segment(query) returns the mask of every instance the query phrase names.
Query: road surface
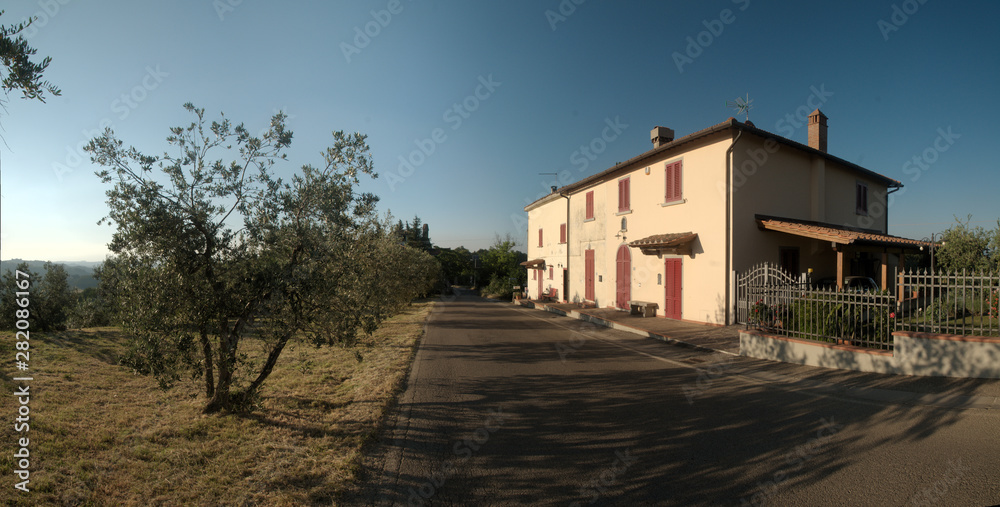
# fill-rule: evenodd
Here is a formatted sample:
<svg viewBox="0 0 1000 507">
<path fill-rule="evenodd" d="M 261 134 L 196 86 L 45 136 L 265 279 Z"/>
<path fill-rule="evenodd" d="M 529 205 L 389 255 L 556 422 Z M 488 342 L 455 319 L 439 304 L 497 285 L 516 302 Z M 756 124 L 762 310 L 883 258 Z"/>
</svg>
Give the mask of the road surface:
<svg viewBox="0 0 1000 507">
<path fill-rule="evenodd" d="M 381 442 L 373 447 L 363 463 L 363 489 L 344 499 L 351 504 L 408 505 L 992 505 L 1000 501 L 1000 382 L 892 377 L 807 368 L 686 349 L 535 310 L 460 295 L 438 304 L 431 314 L 404 393 Z"/>
</svg>

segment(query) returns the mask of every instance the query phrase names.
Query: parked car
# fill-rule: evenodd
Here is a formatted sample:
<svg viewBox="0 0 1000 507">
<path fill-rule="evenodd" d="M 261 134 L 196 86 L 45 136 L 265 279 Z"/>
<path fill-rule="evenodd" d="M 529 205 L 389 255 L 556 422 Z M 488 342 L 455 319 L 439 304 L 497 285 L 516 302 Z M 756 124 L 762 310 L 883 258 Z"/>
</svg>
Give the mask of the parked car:
<svg viewBox="0 0 1000 507">
<path fill-rule="evenodd" d="M 873 278 L 864 276 L 848 276 L 844 278 L 844 291 L 853 292 L 877 292 L 881 290 Z M 816 288 L 827 290 L 836 289 L 836 280 L 833 276 L 818 280 L 815 284 Z"/>
<path fill-rule="evenodd" d="M 844 290 L 854 292 L 879 292 L 880 288 L 873 278 L 862 276 L 846 276 L 844 282 Z"/>
</svg>

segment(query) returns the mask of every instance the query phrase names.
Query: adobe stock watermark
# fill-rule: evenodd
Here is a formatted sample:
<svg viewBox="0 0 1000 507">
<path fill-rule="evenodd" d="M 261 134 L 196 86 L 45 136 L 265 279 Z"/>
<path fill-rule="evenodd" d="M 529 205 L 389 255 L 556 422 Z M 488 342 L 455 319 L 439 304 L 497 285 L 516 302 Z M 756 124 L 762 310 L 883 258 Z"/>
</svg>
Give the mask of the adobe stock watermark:
<svg viewBox="0 0 1000 507">
<path fill-rule="evenodd" d="M 784 137 L 789 138 L 797 133 L 797 131 L 807 125 L 808 115 L 814 110 L 826 103 L 835 94 L 825 89 L 825 83 L 818 86 L 814 85 L 810 86 L 810 93 L 801 105 L 792 112 L 785 115 L 776 121 L 774 129 Z M 773 154 L 780 150 L 781 146 L 775 138 L 769 137 L 764 140 L 763 147 L 746 148 L 745 152 L 746 158 L 737 166 L 732 168 L 733 192 L 737 191 L 764 166 Z M 724 196 L 728 189 L 725 181 L 717 181 L 716 185 L 720 195 Z"/>
<path fill-rule="evenodd" d="M 913 184 L 940 159 L 941 155 L 949 150 L 962 135 L 954 132 L 952 126 L 936 128 L 936 136 L 929 146 L 903 163 L 901 168 L 903 173 L 910 176 L 909 181 Z M 909 187 L 905 186 L 890 194 L 884 194 L 877 193 L 869 196 L 874 200 L 868 204 L 868 214 L 858 216 L 857 224 L 843 224 L 848 226 L 853 225 L 864 228 L 870 228 L 874 225 L 876 220 L 883 220 L 886 211 L 894 204 L 896 198 L 905 194 Z"/>
<path fill-rule="evenodd" d="M 225 15 L 235 11 L 235 8 L 240 6 L 244 0 L 214 0 L 212 4 L 220 21 L 224 21 Z"/>
<path fill-rule="evenodd" d="M 590 163 L 596 160 L 598 156 L 605 152 L 609 144 L 617 140 L 629 125 L 622 122 L 619 115 L 614 118 L 605 118 L 605 125 L 598 136 L 596 136 L 586 144 L 580 145 L 578 149 L 571 153 L 569 159 L 571 164 L 577 167 L 577 172 L 582 172 L 589 168 Z"/>
<path fill-rule="evenodd" d="M 575 501 L 570 504 L 571 507 L 579 507 L 583 505 L 592 504 L 596 503 L 600 498 L 608 493 L 609 489 L 619 483 L 621 477 L 637 462 L 637 458 L 633 457 L 630 453 L 629 449 L 615 450 L 613 462 L 609 466 L 580 486 L 579 492 L 584 501 Z"/>
<path fill-rule="evenodd" d="M 576 12 L 578 6 L 582 5 L 587 0 L 561 0 L 557 7 L 558 12 L 550 9 L 545 11 L 544 14 L 550 25 L 551 30 L 556 31 L 558 23 L 564 22 L 572 15 Z"/>
<path fill-rule="evenodd" d="M 405 7 L 400 0 L 389 0 L 384 9 L 369 11 L 371 20 L 366 22 L 363 26 L 355 26 L 354 31 L 355 35 L 351 41 L 353 45 L 347 42 L 341 42 L 339 46 L 347 63 L 351 63 L 352 57 L 361 53 L 363 49 L 367 48 L 375 38 L 377 38 L 382 32 L 391 23 L 395 16 L 403 12 Z"/>
<path fill-rule="evenodd" d="M 440 469 L 429 474 L 428 480 L 415 488 L 409 488 L 407 504 L 411 506 L 422 506 L 437 493 L 451 477 L 455 475 L 460 467 L 472 459 L 474 453 L 478 451 L 490 440 L 492 435 L 504 425 L 509 415 L 503 412 L 501 406 L 489 412 L 485 418 L 483 425 L 474 431 L 466 438 L 455 442 L 452 448 L 454 457 L 443 462 Z"/>
<path fill-rule="evenodd" d="M 807 125 L 808 117 L 810 113 L 826 103 L 835 93 L 825 90 L 825 82 L 817 87 L 814 85 L 810 86 L 810 95 L 808 95 L 803 104 L 796 108 L 793 113 L 789 113 L 775 123 L 775 131 L 784 137 L 789 138 L 795 134 L 797 130 Z"/>
<path fill-rule="evenodd" d="M 909 21 L 910 17 L 916 14 L 922 5 L 926 4 L 927 0 L 904 0 L 901 5 L 893 4 L 891 7 L 891 13 L 888 20 L 879 19 L 876 24 L 885 42 L 889 40 L 890 33 L 897 31 L 906 23 Z"/>
<path fill-rule="evenodd" d="M 21 22 L 26 24 L 30 21 L 32 23 L 19 34 L 27 40 L 29 40 L 37 34 L 40 28 L 45 27 L 51 19 L 57 16 L 61 11 L 61 7 L 69 4 L 73 0 L 39 0 L 35 3 L 40 9 L 33 13 L 31 18 L 24 18 Z"/>
<path fill-rule="evenodd" d="M 707 48 L 724 33 L 725 28 L 736 21 L 736 16 L 732 9 L 721 9 L 718 18 L 710 20 L 703 20 L 702 24 L 706 29 L 699 32 L 695 37 L 689 36 L 685 39 L 687 43 L 683 53 L 675 51 L 671 55 L 679 73 L 683 74 L 685 65 L 689 65 L 702 55 Z M 739 6 L 739 11 L 744 11 L 750 6 L 750 0 L 732 0 L 732 3 Z"/>
<path fill-rule="evenodd" d="M 290 124 L 291 120 L 297 117 L 298 115 L 290 114 L 287 107 L 284 106 L 280 108 L 272 108 L 272 116 L 280 113 L 285 115 L 285 120 L 286 126 Z M 258 130 L 257 135 L 258 138 L 262 138 L 271 128 L 270 124 L 267 125 Z"/>
<path fill-rule="evenodd" d="M 949 490 L 953 486 L 965 475 L 973 469 L 970 466 L 963 464 L 961 458 L 948 462 L 948 469 L 938 480 L 924 488 L 913 496 L 910 500 L 909 505 L 916 506 L 930 506 L 943 505 L 942 500 Z"/>
<path fill-rule="evenodd" d="M 386 177 L 386 181 L 391 191 L 395 191 L 396 185 L 405 181 L 435 153 L 440 145 L 447 141 L 448 137 L 447 132 L 444 128 L 438 127 L 432 130 L 427 138 L 413 140 L 415 147 L 407 156 L 398 156 L 399 164 L 395 172 L 389 172 Z M 493 80 L 493 74 L 484 77 L 479 75 L 478 83 L 473 92 L 462 100 L 455 103 L 443 112 L 442 121 L 448 125 L 452 131 L 458 130 L 482 105 L 486 101 L 490 99 L 503 82 Z"/>
<path fill-rule="evenodd" d="M 716 380 L 720 378 L 726 373 L 736 360 L 738 356 L 727 356 L 725 361 L 708 365 L 703 368 L 696 368 L 697 373 L 697 377 L 693 385 L 689 384 L 682 387 L 682 390 L 689 405 L 693 405 L 694 399 L 701 396 L 710 389 L 714 385 Z"/>
<path fill-rule="evenodd" d="M 124 120 L 148 97 L 148 93 L 158 88 L 169 74 L 161 70 L 159 65 L 154 66 L 145 66 L 146 74 L 141 78 L 139 83 L 110 102 L 110 109 L 112 113 L 117 113 L 118 120 Z M 97 127 L 92 129 L 83 129 L 81 133 L 84 139 L 73 146 L 68 144 L 65 148 L 66 156 L 62 162 L 54 162 L 52 168 L 59 181 L 63 180 L 64 175 L 70 173 L 80 166 L 87 157 L 83 148 L 93 139 L 102 135 L 107 128 L 114 128 L 114 121 L 108 116 L 99 121 Z"/>
<path fill-rule="evenodd" d="M 784 466 L 772 475 L 771 479 L 765 482 L 757 482 L 758 491 L 749 498 L 744 497 L 740 499 L 740 505 L 763 505 L 777 493 L 781 486 L 797 473 L 803 469 L 805 463 L 821 453 L 826 445 L 843 429 L 842 425 L 837 424 L 832 416 L 830 419 L 823 419 L 819 421 L 820 427 L 816 432 L 816 437 L 809 440 L 804 444 L 798 446 L 784 455 Z"/>
<path fill-rule="evenodd" d="M 568 357 L 577 352 L 588 342 L 590 337 L 583 332 L 588 331 L 593 331 L 597 329 L 596 325 L 588 321 L 580 321 L 575 330 L 571 331 L 569 339 L 565 342 L 559 342 L 554 345 L 561 362 L 565 363 Z"/>
<path fill-rule="evenodd" d="M 604 125 L 599 134 L 586 143 L 581 145 L 569 155 L 569 160 L 572 165 L 577 166 L 577 171 L 581 172 L 589 168 L 590 164 L 606 151 L 610 143 L 619 139 L 624 130 L 630 126 L 623 122 L 617 114 L 614 118 L 606 117 L 604 121 Z M 566 186 L 573 182 L 573 175 L 571 171 L 565 169 L 559 171 L 552 180 L 544 180 L 538 184 L 543 188 L 533 197 L 524 197 L 522 202 L 527 205 L 551 193 L 551 188 Z M 525 230 L 528 223 L 527 218 L 521 213 L 511 213 L 510 218 L 516 230 Z"/>
</svg>

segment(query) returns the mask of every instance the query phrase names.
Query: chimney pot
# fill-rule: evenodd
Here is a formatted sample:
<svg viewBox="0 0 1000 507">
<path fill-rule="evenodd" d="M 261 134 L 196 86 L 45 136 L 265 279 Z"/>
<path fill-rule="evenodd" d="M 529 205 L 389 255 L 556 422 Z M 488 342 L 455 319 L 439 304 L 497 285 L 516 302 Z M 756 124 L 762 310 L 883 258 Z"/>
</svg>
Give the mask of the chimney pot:
<svg viewBox="0 0 1000 507">
<path fill-rule="evenodd" d="M 808 116 L 808 146 L 823 152 L 827 153 L 827 117 L 818 108 Z"/>
<path fill-rule="evenodd" d="M 655 149 L 664 144 L 668 143 L 674 140 L 674 131 L 669 128 L 658 126 L 651 130 L 650 136 Z"/>
</svg>

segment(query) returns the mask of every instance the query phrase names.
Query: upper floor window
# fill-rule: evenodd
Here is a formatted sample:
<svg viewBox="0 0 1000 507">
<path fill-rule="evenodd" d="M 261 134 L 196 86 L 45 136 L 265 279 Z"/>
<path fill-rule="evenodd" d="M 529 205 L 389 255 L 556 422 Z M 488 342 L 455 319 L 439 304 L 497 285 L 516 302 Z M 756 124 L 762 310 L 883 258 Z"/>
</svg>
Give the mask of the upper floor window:
<svg viewBox="0 0 1000 507">
<path fill-rule="evenodd" d="M 595 219 L 594 210 L 594 191 L 590 191 L 586 193 L 586 213 L 585 220 Z"/>
<path fill-rule="evenodd" d="M 618 211 L 623 212 L 630 211 L 630 177 L 626 177 L 618 180 Z"/>
<path fill-rule="evenodd" d="M 682 192 L 682 162 L 678 161 L 667 165 L 666 164 L 665 177 L 666 182 L 665 187 L 665 203 L 681 201 L 683 197 Z"/>
<path fill-rule="evenodd" d="M 538 247 L 542 247 L 543 245 L 543 229 L 539 227 L 538 234 Z"/>
<path fill-rule="evenodd" d="M 856 213 L 860 215 L 868 215 L 868 188 L 867 184 L 860 182 L 856 182 Z"/>
<path fill-rule="evenodd" d="M 558 242 L 563 243 L 563 244 L 567 242 L 567 225 L 568 224 L 564 223 L 560 225 L 560 241 Z"/>
</svg>

